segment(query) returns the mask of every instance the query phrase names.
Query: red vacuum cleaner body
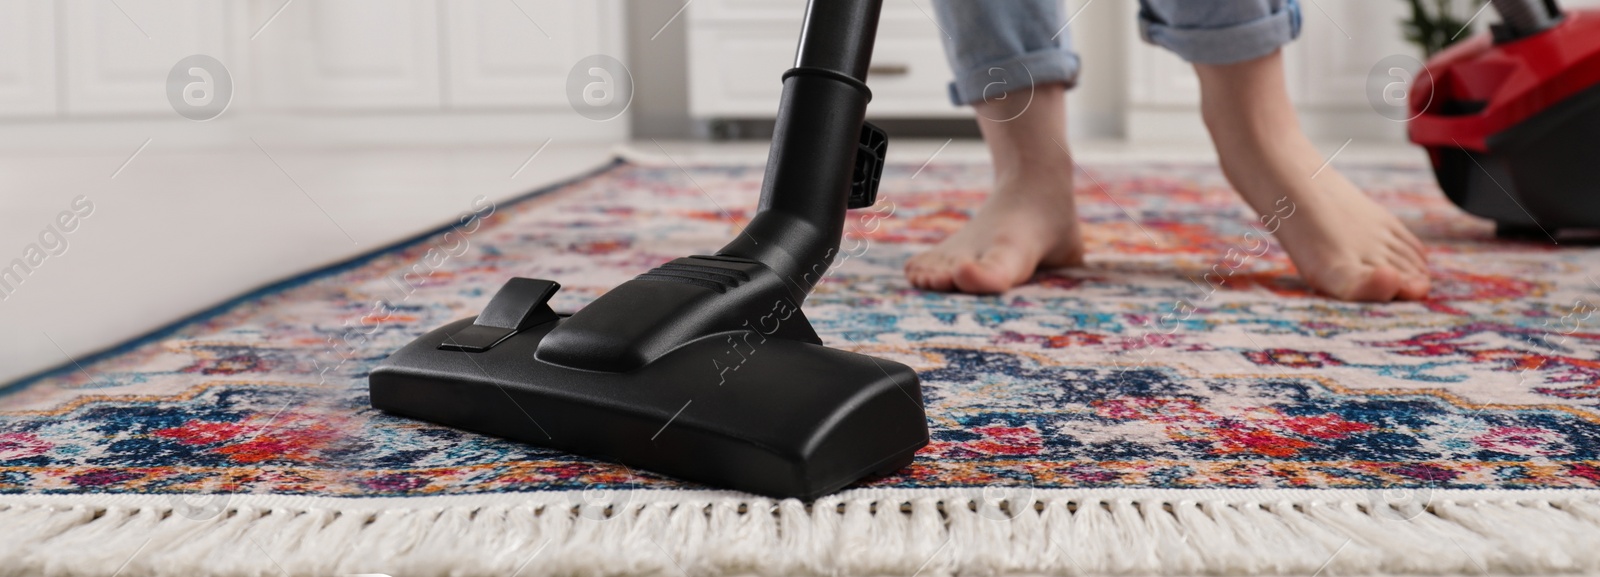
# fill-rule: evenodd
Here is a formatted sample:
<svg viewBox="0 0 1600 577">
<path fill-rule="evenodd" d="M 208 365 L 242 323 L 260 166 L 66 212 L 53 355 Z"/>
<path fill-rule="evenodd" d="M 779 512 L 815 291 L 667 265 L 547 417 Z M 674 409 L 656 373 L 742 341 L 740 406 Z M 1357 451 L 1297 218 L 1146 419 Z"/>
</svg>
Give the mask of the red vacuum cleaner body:
<svg viewBox="0 0 1600 577">
<path fill-rule="evenodd" d="M 1409 139 L 1428 150 L 1440 187 L 1453 202 L 1471 214 L 1494 220 L 1501 236 L 1552 240 L 1559 229 L 1600 227 L 1600 10 L 1559 11 L 1551 0 L 1494 3 L 1505 21 L 1489 32 L 1454 45 L 1428 61 L 1426 73 L 1419 73 L 1409 98 Z"/>
</svg>

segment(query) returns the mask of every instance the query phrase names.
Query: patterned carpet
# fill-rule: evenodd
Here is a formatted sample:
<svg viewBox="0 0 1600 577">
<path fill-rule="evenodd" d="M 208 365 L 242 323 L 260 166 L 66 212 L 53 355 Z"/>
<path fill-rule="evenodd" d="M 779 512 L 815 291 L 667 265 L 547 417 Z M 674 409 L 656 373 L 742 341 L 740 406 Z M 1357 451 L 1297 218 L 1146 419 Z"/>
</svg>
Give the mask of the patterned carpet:
<svg viewBox="0 0 1600 577">
<path fill-rule="evenodd" d="M 1449 206 L 1424 170 L 1380 166 L 1343 167 L 1351 178 L 1398 213 L 1431 246 L 1436 288 L 1428 302 L 1381 305 L 1338 304 L 1309 294 L 1280 250 L 1251 232 L 1254 221 L 1212 167 L 1177 165 L 1097 165 L 1077 179 L 1090 256 L 1086 268 L 1042 273 L 1031 284 L 996 298 L 925 293 L 909 288 L 899 271 L 907 258 L 960 226 L 985 193 L 989 170 L 979 165 L 890 166 L 877 210 L 859 212 L 844 247 L 849 256 L 805 306 L 827 344 L 907 362 L 923 377 L 933 440 L 910 468 L 872 487 L 1339 488 L 1600 488 L 1600 334 L 1592 303 L 1600 301 L 1597 249 L 1494 241 L 1490 226 Z M 406 496 L 521 492 L 609 487 L 685 488 L 693 485 L 613 465 L 385 415 L 368 407 L 365 374 L 391 351 L 428 329 L 475 312 L 510 275 L 559 279 L 558 310 L 573 310 L 629 277 L 678 256 L 713 251 L 739 230 L 753 210 L 762 170 L 753 166 L 650 166 L 626 163 L 512 204 L 464 206 L 456 225 L 418 242 L 263 291 L 163 333 L 28 383 L 13 384 L 0 399 L 0 493 L 238 493 L 328 496 Z M 1296 226 L 1291 209 L 1275 225 Z"/>
</svg>

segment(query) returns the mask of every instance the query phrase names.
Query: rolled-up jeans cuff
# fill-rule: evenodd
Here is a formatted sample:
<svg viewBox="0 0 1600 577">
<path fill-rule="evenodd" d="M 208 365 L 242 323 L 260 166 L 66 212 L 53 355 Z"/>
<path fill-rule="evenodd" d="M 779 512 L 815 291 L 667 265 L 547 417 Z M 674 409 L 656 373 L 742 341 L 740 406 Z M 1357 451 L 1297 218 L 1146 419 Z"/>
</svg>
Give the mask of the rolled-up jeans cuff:
<svg viewBox="0 0 1600 577">
<path fill-rule="evenodd" d="M 1075 84 L 1080 67 L 1080 60 L 1076 53 L 1058 48 L 1030 52 L 1011 58 L 968 69 L 957 71 L 956 78 L 949 86 L 951 100 L 956 105 L 970 105 L 1007 93 L 1030 88 L 1038 85 L 1060 83 L 1070 88 Z"/>
<path fill-rule="evenodd" d="M 1140 34 L 1145 41 L 1167 48 L 1188 62 L 1202 64 L 1227 64 L 1252 60 L 1270 54 L 1299 35 L 1301 26 L 1301 16 L 1298 2 L 1289 1 L 1277 12 L 1259 19 L 1223 28 L 1180 28 L 1156 21 L 1141 12 L 1139 19 Z"/>
</svg>

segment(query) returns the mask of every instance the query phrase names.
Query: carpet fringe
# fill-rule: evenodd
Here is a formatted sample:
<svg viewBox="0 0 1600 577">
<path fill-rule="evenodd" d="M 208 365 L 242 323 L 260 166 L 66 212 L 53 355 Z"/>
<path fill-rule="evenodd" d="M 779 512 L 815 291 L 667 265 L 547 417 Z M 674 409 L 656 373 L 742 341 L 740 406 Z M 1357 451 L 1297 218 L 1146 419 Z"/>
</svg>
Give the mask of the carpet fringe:
<svg viewBox="0 0 1600 577">
<path fill-rule="evenodd" d="M 619 491 L 596 495 L 573 492 L 403 498 L 343 498 L 234 495 L 201 509 L 172 497 L 141 495 L 0 495 L 0 575 L 347 575 L 351 574 L 564 576 L 756 574 L 775 575 L 1079 575 L 1545 574 L 1600 572 L 1600 492 L 1421 490 L 1396 501 L 1375 490 L 1267 490 L 1041 489 L 1037 490 L 869 489 L 850 491 L 808 503 L 713 491 Z"/>
</svg>

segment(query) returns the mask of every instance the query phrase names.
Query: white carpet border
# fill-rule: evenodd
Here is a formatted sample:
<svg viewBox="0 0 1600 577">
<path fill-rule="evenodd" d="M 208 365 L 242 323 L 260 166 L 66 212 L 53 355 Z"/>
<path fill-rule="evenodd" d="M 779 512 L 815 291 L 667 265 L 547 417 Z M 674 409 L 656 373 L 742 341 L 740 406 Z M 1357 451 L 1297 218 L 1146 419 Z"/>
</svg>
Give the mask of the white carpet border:
<svg viewBox="0 0 1600 577">
<path fill-rule="evenodd" d="M 1406 574 L 1550 574 L 1600 571 L 1600 490 L 1291 490 L 1039 489 L 981 489 L 860 489 L 821 498 L 813 506 L 725 491 L 579 491 L 401 498 L 352 498 L 261 495 L 223 495 L 183 499 L 162 495 L 0 495 L 0 575 L 438 575 L 949 575 L 953 574 L 1116 575 L 1205 574 L 1331 575 Z"/>
</svg>

